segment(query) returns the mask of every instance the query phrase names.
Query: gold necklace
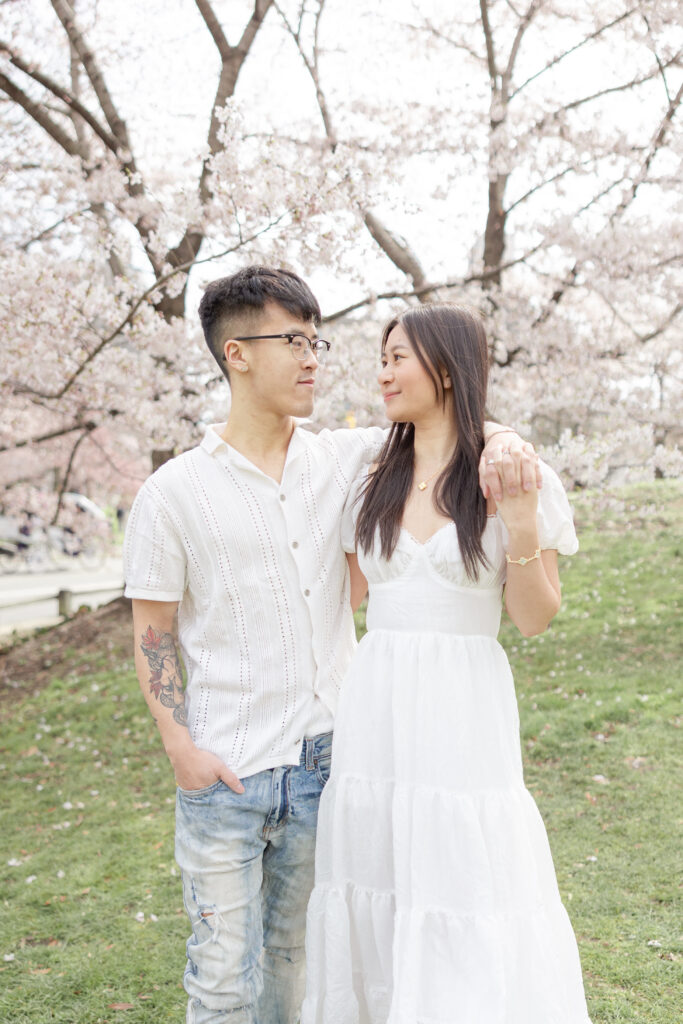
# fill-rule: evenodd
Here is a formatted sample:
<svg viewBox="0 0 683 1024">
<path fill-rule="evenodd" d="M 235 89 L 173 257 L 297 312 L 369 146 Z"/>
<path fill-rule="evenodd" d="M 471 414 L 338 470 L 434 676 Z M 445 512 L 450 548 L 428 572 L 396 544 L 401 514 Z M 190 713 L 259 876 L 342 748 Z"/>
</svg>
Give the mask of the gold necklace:
<svg viewBox="0 0 683 1024">
<path fill-rule="evenodd" d="M 432 474 L 432 475 L 418 483 L 417 484 L 417 488 L 422 491 L 424 491 L 431 480 L 432 480 L 446 467 L 443 465 Z"/>
</svg>

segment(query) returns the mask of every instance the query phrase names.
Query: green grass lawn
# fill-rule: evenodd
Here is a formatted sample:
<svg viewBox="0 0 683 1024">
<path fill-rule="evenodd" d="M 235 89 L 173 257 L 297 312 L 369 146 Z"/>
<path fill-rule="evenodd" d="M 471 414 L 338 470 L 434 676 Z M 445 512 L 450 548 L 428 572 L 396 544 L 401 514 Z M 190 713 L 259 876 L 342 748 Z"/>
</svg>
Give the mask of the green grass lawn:
<svg viewBox="0 0 683 1024">
<path fill-rule="evenodd" d="M 574 504 L 583 549 L 575 558 L 562 560 L 564 607 L 547 634 L 526 641 L 507 623 L 502 634 L 517 680 L 527 781 L 548 827 L 561 890 L 579 941 L 593 1023 L 675 1024 L 681 1019 L 681 916 L 677 905 L 676 859 L 680 860 L 680 760 L 676 757 L 681 725 L 680 644 L 683 485 L 660 481 L 599 499 L 582 496 Z M 0 1021 L 15 1024 L 184 1021 L 184 995 L 181 985 L 187 929 L 173 853 L 173 782 L 152 723 L 139 693 L 131 662 L 93 672 L 91 668 L 55 677 L 39 695 L 4 706 L 0 760 L 4 782 L 0 842 L 3 912 L 0 924 Z"/>
</svg>

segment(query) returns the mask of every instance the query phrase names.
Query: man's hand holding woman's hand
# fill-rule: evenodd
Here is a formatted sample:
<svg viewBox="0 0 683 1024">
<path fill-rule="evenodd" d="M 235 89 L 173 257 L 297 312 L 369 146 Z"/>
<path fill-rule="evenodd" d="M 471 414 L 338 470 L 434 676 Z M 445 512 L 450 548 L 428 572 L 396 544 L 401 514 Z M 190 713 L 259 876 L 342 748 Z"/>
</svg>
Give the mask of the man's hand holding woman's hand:
<svg viewBox="0 0 683 1024">
<path fill-rule="evenodd" d="M 499 505 L 504 496 L 515 497 L 520 491 L 524 493 L 539 489 L 543 485 L 538 462 L 538 457 L 532 444 L 524 441 L 515 432 L 495 430 L 486 444 L 479 463 L 479 481 L 484 498 L 492 497 Z"/>
</svg>

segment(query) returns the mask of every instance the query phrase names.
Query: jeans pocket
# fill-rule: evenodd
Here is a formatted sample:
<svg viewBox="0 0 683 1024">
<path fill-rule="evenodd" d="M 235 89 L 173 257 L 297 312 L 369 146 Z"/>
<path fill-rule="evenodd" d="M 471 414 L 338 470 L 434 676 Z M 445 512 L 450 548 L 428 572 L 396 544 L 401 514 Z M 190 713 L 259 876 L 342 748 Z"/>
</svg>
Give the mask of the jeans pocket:
<svg viewBox="0 0 683 1024">
<path fill-rule="evenodd" d="M 315 755 L 313 759 L 317 778 L 323 787 L 329 779 L 331 764 L 331 750 L 329 747 L 328 750 Z"/>
<path fill-rule="evenodd" d="M 177 793 L 182 797 L 190 800 L 199 799 L 212 793 L 224 784 L 220 778 L 211 785 L 197 789 L 187 790 L 177 785 Z"/>
</svg>

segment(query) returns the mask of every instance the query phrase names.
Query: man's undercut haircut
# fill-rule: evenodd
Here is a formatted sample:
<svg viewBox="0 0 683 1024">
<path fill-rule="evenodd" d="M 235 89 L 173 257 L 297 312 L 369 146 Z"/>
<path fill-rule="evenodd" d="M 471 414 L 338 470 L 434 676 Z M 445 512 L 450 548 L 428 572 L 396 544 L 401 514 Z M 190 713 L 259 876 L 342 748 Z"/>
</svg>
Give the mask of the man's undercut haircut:
<svg viewBox="0 0 683 1024">
<path fill-rule="evenodd" d="M 215 280 L 208 285 L 199 305 L 199 314 L 206 342 L 211 353 L 225 376 L 229 378 L 227 367 L 223 354 L 225 342 L 232 337 L 261 332 L 255 328 L 268 303 L 276 303 L 298 319 L 319 325 L 322 319 L 319 304 L 307 284 L 296 274 L 288 270 L 258 265 L 250 265 L 232 275 Z"/>
</svg>

